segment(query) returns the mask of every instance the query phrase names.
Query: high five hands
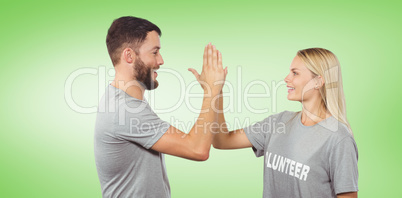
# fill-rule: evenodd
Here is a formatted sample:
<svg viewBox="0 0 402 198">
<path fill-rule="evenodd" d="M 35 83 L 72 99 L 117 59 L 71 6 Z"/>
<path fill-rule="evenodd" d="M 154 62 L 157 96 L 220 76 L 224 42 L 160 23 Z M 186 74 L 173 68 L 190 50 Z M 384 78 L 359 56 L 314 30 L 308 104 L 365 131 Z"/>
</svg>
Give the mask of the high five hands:
<svg viewBox="0 0 402 198">
<path fill-rule="evenodd" d="M 191 71 L 197 80 L 201 85 L 203 89 L 205 94 L 209 94 L 216 95 L 220 93 L 223 87 L 227 73 L 227 67 L 223 70 L 222 61 L 222 57 L 221 53 L 217 50 L 215 46 L 210 43 L 204 49 L 203 61 L 203 65 L 201 74 L 199 74 L 194 68 L 190 68 L 187 70 Z"/>
</svg>

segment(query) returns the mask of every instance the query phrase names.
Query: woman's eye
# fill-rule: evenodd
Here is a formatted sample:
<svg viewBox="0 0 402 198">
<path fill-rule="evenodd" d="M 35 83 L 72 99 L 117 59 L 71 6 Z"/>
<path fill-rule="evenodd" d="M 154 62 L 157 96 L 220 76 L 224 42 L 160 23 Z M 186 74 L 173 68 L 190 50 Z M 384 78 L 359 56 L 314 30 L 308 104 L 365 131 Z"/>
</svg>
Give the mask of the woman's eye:
<svg viewBox="0 0 402 198">
<path fill-rule="evenodd" d="M 292 73 L 295 75 L 297 75 L 297 73 L 295 72 Z"/>
</svg>

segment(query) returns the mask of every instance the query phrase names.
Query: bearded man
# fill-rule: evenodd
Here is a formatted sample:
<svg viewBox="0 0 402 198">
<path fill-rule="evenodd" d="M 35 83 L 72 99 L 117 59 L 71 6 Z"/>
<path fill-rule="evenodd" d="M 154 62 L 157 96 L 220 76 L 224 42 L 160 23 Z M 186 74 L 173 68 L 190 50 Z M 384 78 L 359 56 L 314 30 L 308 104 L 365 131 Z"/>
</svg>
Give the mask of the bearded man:
<svg viewBox="0 0 402 198">
<path fill-rule="evenodd" d="M 144 91 L 158 88 L 157 71 L 164 62 L 160 53 L 161 46 L 160 42 L 161 30 L 154 24 L 144 19 L 129 16 L 116 19 L 112 24 L 108 31 L 106 42 L 109 54 L 115 69 L 115 78 L 107 88 L 99 104 L 96 122 L 94 143 L 95 159 L 103 197 L 156 197 L 161 198 L 170 197 L 170 187 L 166 172 L 164 154 L 172 155 L 192 160 L 203 161 L 208 159 L 213 136 L 213 131 L 211 125 L 217 118 L 216 107 L 227 72 L 222 66 L 221 54 L 213 45 L 209 44 L 204 48 L 203 67 L 201 74 L 193 69 L 189 69 L 196 77 L 204 91 L 204 96 L 200 115 L 191 130 L 186 134 L 162 120 L 155 114 L 144 97 Z"/>
</svg>

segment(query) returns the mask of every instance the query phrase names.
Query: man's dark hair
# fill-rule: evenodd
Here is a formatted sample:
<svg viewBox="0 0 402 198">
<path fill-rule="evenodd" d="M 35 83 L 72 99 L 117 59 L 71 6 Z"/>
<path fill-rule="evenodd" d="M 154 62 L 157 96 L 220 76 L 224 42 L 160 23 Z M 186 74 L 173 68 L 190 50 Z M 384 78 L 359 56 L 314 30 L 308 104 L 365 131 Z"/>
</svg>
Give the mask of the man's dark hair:
<svg viewBox="0 0 402 198">
<path fill-rule="evenodd" d="M 146 37 L 148 32 L 155 31 L 161 36 L 161 30 L 154 24 L 144 19 L 130 16 L 126 16 L 114 20 L 108 31 L 106 39 L 106 43 L 109 55 L 111 59 L 114 66 L 119 63 L 122 50 L 128 47 L 134 50 L 136 54 L 139 54 L 139 48 L 142 44 Z"/>
</svg>

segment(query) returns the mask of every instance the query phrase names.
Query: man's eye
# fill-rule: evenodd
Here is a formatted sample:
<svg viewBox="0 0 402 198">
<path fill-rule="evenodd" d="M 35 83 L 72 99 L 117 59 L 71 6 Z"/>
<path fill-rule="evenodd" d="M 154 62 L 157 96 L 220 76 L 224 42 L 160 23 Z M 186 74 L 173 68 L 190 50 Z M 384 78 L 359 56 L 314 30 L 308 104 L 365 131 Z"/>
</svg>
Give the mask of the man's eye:
<svg viewBox="0 0 402 198">
<path fill-rule="evenodd" d="M 297 73 L 295 72 L 292 73 L 295 75 L 297 75 Z"/>
<path fill-rule="evenodd" d="M 155 51 L 157 52 L 153 52 L 153 54 L 157 55 L 156 54 L 159 52 Z"/>
</svg>

